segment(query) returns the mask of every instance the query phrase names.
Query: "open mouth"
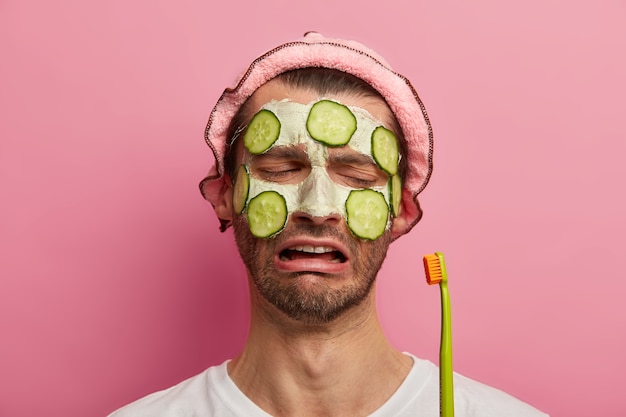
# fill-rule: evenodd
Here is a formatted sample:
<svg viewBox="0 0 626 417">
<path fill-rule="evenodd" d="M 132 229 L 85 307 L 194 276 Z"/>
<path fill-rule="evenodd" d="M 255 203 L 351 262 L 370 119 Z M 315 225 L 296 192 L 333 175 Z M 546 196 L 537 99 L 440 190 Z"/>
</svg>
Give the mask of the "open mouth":
<svg viewBox="0 0 626 417">
<path fill-rule="evenodd" d="M 324 261 L 337 264 L 346 262 L 346 256 L 341 252 L 333 247 L 325 246 L 299 245 L 298 245 L 284 249 L 280 252 L 279 257 L 281 261 L 312 260 Z"/>
</svg>

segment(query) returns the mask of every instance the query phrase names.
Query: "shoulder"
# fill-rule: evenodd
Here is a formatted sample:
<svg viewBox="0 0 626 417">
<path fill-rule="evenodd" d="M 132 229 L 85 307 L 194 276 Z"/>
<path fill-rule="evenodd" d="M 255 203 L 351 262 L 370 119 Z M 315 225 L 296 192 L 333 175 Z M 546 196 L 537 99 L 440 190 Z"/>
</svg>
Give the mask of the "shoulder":
<svg viewBox="0 0 626 417">
<path fill-rule="evenodd" d="M 212 367 L 167 389 L 150 394 L 113 412 L 109 417 L 156 417 L 212 415 L 209 408 L 213 402 L 211 397 L 215 395 L 216 383 L 219 383 L 220 375 L 226 372 L 226 363 Z"/>
<path fill-rule="evenodd" d="M 454 373 L 454 391 L 455 413 L 456 417 L 547 417 L 547 414 L 543 413 L 530 405 L 505 392 L 457 373 Z M 399 413 L 396 415 L 424 416 L 437 415 L 439 411 L 439 383 L 438 368 L 432 362 L 421 359 L 409 354 L 414 360 L 414 369 L 412 374 L 417 373 L 423 375 L 418 378 L 413 377 L 407 378 L 404 385 L 411 384 L 412 390 L 410 401 L 405 397 L 404 401 L 406 405 L 403 413 Z"/>
<path fill-rule="evenodd" d="M 532 406 L 505 392 L 493 387 L 474 380 L 462 375 L 454 374 L 454 394 L 455 410 L 459 410 L 460 415 L 465 416 L 497 417 L 500 416 L 523 417 L 547 417 L 547 414 L 543 413 Z"/>
<path fill-rule="evenodd" d="M 455 386 L 455 411 L 461 416 L 470 416 L 493 417 L 507 416 L 516 417 L 547 417 L 547 415 L 528 404 L 503 391 L 474 380 L 462 375 L 455 374 L 454 382 Z"/>
</svg>

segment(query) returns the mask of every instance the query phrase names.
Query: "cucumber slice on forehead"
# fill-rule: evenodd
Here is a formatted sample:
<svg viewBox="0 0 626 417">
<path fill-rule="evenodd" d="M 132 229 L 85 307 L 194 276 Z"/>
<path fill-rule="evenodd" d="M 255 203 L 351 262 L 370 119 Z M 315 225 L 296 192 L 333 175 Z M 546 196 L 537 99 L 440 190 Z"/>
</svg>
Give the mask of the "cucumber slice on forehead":
<svg viewBox="0 0 626 417">
<path fill-rule="evenodd" d="M 285 199 L 282 195 L 275 191 L 264 191 L 253 198 L 249 201 L 247 209 L 247 217 L 250 230 L 253 235 L 260 238 L 264 238 L 272 236 L 282 230 L 286 223 L 287 219 L 287 207 Z"/>
<path fill-rule="evenodd" d="M 236 174 L 234 186 L 232 199 L 233 203 L 233 208 L 237 214 L 241 214 L 245 207 L 248 196 L 249 190 L 249 182 L 250 184 L 249 175 L 247 169 L 245 165 L 240 165 Z"/>
<path fill-rule="evenodd" d="M 389 208 L 382 193 L 369 189 L 352 190 L 349 195 L 346 201 L 347 224 L 351 231 L 358 237 L 364 239 L 373 240 L 381 236 L 385 231 L 389 218 Z"/>
<path fill-rule="evenodd" d="M 281 124 L 276 115 L 272 112 L 266 109 L 262 109 L 254 115 L 247 127 L 243 137 L 244 145 L 251 154 L 260 154 L 268 150 L 278 138 L 280 133 Z"/>
<path fill-rule="evenodd" d="M 372 149 L 372 154 L 377 164 L 386 172 L 391 176 L 396 175 L 398 171 L 399 155 L 398 143 L 395 134 L 390 130 L 382 126 L 379 126 L 373 131 L 371 139 Z"/>
<path fill-rule="evenodd" d="M 312 138 L 328 146 L 341 146 L 347 144 L 356 130 L 357 126 L 357 121 L 355 116 L 350 109 L 346 106 L 336 102 L 328 100 L 320 100 L 312 106 L 307 119 L 306 126 L 307 130 Z"/>
</svg>

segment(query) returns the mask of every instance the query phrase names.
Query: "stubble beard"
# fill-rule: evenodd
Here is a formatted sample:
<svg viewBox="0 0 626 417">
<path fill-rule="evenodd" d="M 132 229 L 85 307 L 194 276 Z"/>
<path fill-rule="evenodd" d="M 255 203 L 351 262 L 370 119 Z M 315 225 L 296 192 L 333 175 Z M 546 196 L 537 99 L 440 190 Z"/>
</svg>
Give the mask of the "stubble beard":
<svg viewBox="0 0 626 417">
<path fill-rule="evenodd" d="M 301 224 L 284 231 L 274 238 L 260 239 L 251 235 L 247 222 L 243 216 L 236 216 L 233 225 L 236 241 L 241 256 L 249 272 L 256 289 L 262 297 L 290 318 L 304 324 L 315 325 L 323 325 L 331 322 L 352 308 L 361 304 L 369 296 L 387 252 L 391 240 L 389 232 L 374 241 L 365 242 L 365 250 L 362 250 L 357 241 L 349 232 L 343 232 L 334 226 Z M 351 256 L 352 276 L 350 282 L 339 288 L 333 288 L 324 282 L 324 274 L 314 273 L 321 277 L 314 286 L 303 285 L 299 277 L 305 272 L 283 273 L 286 279 L 280 280 L 276 279 L 273 256 L 282 239 L 287 238 L 289 234 L 302 234 L 313 237 L 331 237 L 340 241 L 348 248 Z"/>
</svg>

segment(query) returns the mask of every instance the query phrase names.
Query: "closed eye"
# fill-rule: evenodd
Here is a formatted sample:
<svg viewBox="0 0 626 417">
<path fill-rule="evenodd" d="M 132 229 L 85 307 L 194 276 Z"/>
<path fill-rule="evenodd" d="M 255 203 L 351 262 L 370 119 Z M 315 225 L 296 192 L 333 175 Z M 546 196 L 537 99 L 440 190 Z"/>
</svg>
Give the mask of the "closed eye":
<svg viewBox="0 0 626 417">
<path fill-rule="evenodd" d="M 270 181 L 278 181 L 287 179 L 298 175 L 303 169 L 303 167 L 295 166 L 274 166 L 270 167 L 257 167 L 253 170 L 255 174 L 262 179 Z"/>
<path fill-rule="evenodd" d="M 305 178 L 311 168 L 303 148 L 286 146 L 282 147 L 271 148 L 267 153 L 252 156 L 250 160 L 249 166 L 253 175 L 263 180 L 281 183 L 293 183 L 298 182 Z"/>
<path fill-rule="evenodd" d="M 341 182 L 350 187 L 357 188 L 368 188 L 380 185 L 378 177 L 373 176 L 369 175 L 365 175 L 361 173 L 336 173 L 336 176 Z"/>
<path fill-rule="evenodd" d="M 359 188 L 368 188 L 385 185 L 388 180 L 388 175 L 378 167 L 371 157 L 366 155 L 344 149 L 336 149 L 331 154 L 328 169 L 329 173 L 334 180 L 350 187 Z"/>
</svg>

